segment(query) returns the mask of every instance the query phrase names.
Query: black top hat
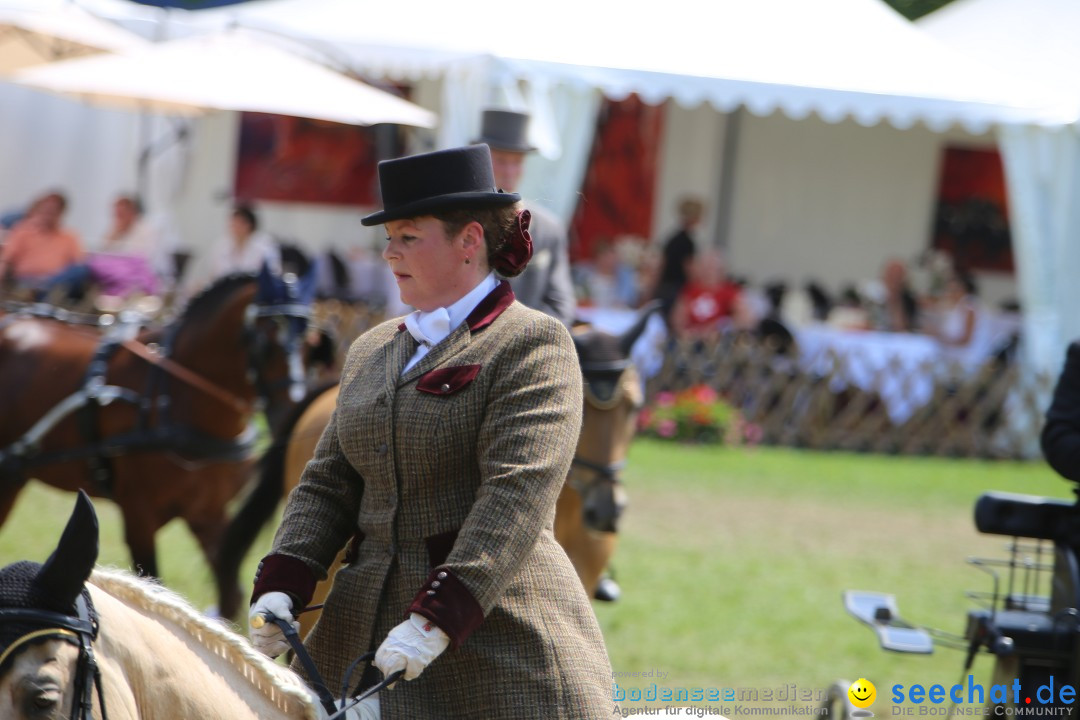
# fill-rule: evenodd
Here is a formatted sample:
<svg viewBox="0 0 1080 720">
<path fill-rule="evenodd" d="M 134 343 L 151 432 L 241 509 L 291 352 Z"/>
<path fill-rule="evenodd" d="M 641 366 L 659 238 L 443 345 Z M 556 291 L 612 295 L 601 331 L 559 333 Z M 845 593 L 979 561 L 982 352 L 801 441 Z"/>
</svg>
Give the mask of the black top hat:
<svg viewBox="0 0 1080 720">
<path fill-rule="evenodd" d="M 463 206 L 495 206 L 512 204 L 520 200 L 520 194 L 504 192 L 496 189 L 489 148 L 485 145 L 475 145 L 421 154 L 379 162 L 378 169 L 384 209 L 362 218 L 361 223 L 366 226 L 381 224 L 391 220 L 415 217 L 439 210 Z"/>
<path fill-rule="evenodd" d="M 502 110 L 485 110 L 482 114 L 481 137 L 473 142 L 478 143 L 487 143 L 492 149 L 517 152 L 530 152 L 537 149 L 528 143 L 527 136 L 527 131 L 529 116 L 518 112 Z"/>
</svg>

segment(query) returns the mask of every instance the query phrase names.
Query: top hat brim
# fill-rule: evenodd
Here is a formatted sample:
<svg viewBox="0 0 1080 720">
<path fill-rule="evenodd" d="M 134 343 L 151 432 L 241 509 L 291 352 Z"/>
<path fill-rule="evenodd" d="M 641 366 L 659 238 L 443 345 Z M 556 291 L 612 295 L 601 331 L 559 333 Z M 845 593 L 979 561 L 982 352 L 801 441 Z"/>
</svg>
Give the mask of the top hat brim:
<svg viewBox="0 0 1080 720">
<path fill-rule="evenodd" d="M 473 145 L 480 144 L 486 144 L 493 150 L 526 153 L 533 152 L 537 150 L 535 146 L 524 143 L 513 143 L 502 139 L 496 138 L 481 137 L 473 141 Z"/>
<path fill-rule="evenodd" d="M 465 206 L 498 206 L 509 205 L 520 201 L 521 197 L 519 193 L 497 192 L 460 192 L 425 198 L 412 202 L 398 205 L 388 210 L 384 209 L 362 218 L 360 223 L 366 227 L 381 224 L 389 221 L 417 217 L 430 214 L 436 211 Z"/>
</svg>

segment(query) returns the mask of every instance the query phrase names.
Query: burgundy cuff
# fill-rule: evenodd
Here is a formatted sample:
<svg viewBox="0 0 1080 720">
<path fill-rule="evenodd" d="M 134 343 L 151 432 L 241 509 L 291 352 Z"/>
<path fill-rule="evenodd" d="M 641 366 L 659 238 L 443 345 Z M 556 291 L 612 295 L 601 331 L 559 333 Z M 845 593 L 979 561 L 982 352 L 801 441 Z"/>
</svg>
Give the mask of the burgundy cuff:
<svg viewBox="0 0 1080 720">
<path fill-rule="evenodd" d="M 294 602 L 294 615 L 309 604 L 313 595 L 317 581 L 315 575 L 304 562 L 294 557 L 278 554 L 271 554 L 262 559 L 255 574 L 254 587 L 250 603 L 254 603 L 260 596 L 268 592 L 283 592 L 291 596 Z"/>
<path fill-rule="evenodd" d="M 466 639 L 484 620 L 483 610 L 473 595 L 457 577 L 444 566 L 434 569 L 410 605 L 406 614 L 414 612 L 433 622 L 449 636 L 452 648 L 458 648 Z"/>
</svg>

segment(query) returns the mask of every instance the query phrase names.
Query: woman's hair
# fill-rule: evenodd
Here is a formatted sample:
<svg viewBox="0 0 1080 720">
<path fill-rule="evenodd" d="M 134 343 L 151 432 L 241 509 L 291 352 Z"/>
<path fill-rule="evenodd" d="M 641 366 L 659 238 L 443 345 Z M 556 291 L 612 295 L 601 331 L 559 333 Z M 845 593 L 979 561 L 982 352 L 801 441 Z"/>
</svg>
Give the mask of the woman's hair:
<svg viewBox="0 0 1080 720">
<path fill-rule="evenodd" d="M 135 215 L 140 216 L 144 214 L 144 208 L 140 196 L 133 194 L 122 194 L 116 198 L 116 202 L 126 204 L 131 208 Z"/>
<path fill-rule="evenodd" d="M 59 191 L 50 191 L 36 199 L 31 205 L 32 210 L 41 204 L 50 201 L 54 201 L 58 204 L 60 212 L 64 212 L 67 208 L 68 203 L 66 195 Z"/>
<path fill-rule="evenodd" d="M 449 209 L 432 213 L 435 218 L 442 222 L 446 234 L 452 237 L 461 231 L 465 226 L 474 221 L 480 224 L 483 230 L 489 266 L 497 270 L 505 277 L 513 277 L 521 273 L 520 269 L 514 272 L 498 261 L 500 253 L 506 248 L 518 226 L 518 216 L 524 206 L 519 202 L 510 205 L 498 206 L 468 206 Z"/>
<path fill-rule="evenodd" d="M 238 205 L 233 209 L 232 216 L 235 217 L 241 218 L 247 222 L 253 232 L 258 229 L 258 225 L 257 217 L 252 207 L 248 205 Z"/>
<path fill-rule="evenodd" d="M 687 196 L 680 199 L 677 206 L 678 213 L 680 218 L 683 223 L 695 223 L 701 220 L 704 212 L 704 204 L 699 198 Z"/>
<path fill-rule="evenodd" d="M 957 270 L 954 274 L 954 278 L 968 295 L 978 295 L 978 285 L 973 275 L 969 272 Z"/>
</svg>

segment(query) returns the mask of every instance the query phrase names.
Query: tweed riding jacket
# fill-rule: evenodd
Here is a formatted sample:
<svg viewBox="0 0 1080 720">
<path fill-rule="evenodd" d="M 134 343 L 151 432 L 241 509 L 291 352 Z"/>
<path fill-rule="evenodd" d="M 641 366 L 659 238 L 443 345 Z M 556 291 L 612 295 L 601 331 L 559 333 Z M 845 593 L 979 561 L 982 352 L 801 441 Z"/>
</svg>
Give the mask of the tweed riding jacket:
<svg viewBox="0 0 1080 720">
<path fill-rule="evenodd" d="M 415 680 L 379 694 L 384 718 L 599 718 L 612 712 L 610 665 L 592 607 L 568 558 L 553 536 L 554 509 L 577 443 L 582 413 L 582 377 L 569 332 L 556 320 L 519 304 L 505 280 L 475 308 L 467 320 L 402 376 L 401 372 L 417 346 L 398 319 L 384 323 L 361 336 L 349 349 L 336 411 L 288 504 L 270 556 L 261 563 L 254 596 L 273 590 L 289 592 L 302 607 L 339 549 L 354 538 L 349 564 L 342 569 L 306 644 L 329 687 L 339 688 L 343 671 L 352 659 L 376 647 L 410 610 L 430 618 L 450 636 L 452 645 Z"/>
</svg>

